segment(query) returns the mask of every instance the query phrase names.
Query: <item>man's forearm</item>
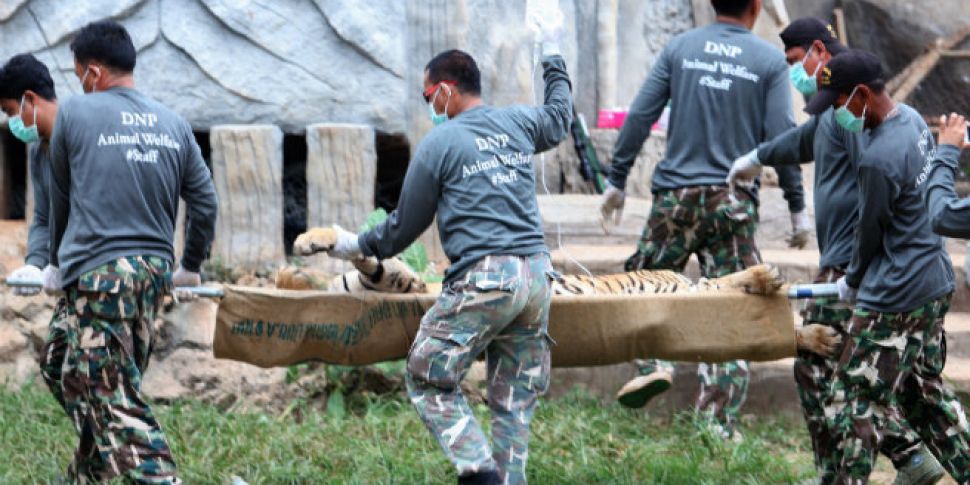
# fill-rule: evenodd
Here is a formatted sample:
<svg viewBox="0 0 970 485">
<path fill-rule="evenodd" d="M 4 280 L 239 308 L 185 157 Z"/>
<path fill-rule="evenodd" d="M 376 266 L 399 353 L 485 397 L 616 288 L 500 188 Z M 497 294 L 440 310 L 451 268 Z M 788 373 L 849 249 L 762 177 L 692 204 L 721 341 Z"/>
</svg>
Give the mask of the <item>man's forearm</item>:
<svg viewBox="0 0 970 485">
<path fill-rule="evenodd" d="M 773 139 L 760 144 L 757 148 L 759 163 L 766 166 L 795 165 L 814 161 L 814 138 L 817 127 L 817 117 L 812 117 L 809 121 L 786 131 Z"/>
<path fill-rule="evenodd" d="M 572 119 L 572 104 L 571 85 L 563 58 L 558 55 L 544 57 L 542 61 L 544 69 L 543 77 L 545 82 L 544 95 L 544 105 L 539 109 L 538 132 L 535 140 L 536 152 L 541 152 L 556 146 L 567 136 Z"/>
<path fill-rule="evenodd" d="M 954 188 L 955 182 L 955 175 L 958 168 L 959 150 L 953 145 L 939 145 L 937 152 L 937 157 L 932 163 L 932 167 L 926 183 L 925 199 L 933 231 L 939 234 L 950 237 L 965 238 L 970 238 L 970 199 L 960 199 Z"/>
<path fill-rule="evenodd" d="M 783 165 L 775 168 L 778 175 L 780 188 L 783 190 L 783 195 L 787 202 L 791 213 L 799 213 L 806 209 L 802 173 L 801 167 L 797 165 Z"/>
</svg>

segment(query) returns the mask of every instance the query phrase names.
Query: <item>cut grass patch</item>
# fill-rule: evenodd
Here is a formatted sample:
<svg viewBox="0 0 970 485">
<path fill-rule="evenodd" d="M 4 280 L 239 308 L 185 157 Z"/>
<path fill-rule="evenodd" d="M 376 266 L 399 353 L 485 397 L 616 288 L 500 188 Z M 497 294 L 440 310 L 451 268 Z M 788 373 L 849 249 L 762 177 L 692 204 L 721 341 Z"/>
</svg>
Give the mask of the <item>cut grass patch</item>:
<svg viewBox="0 0 970 485">
<path fill-rule="evenodd" d="M 349 407 L 345 415 L 337 416 L 309 409 L 284 417 L 253 412 L 227 413 L 205 403 L 190 401 L 154 406 L 172 444 L 182 478 L 189 484 L 226 484 L 230 475 L 239 475 L 252 484 L 369 483 L 454 483 L 455 473 L 405 398 L 373 398 Z M 534 418 L 528 473 L 531 483 L 703 484 L 726 483 L 792 483 L 814 475 L 806 432 L 798 424 L 766 417 L 742 429 L 745 439 L 741 444 L 725 443 L 706 431 L 687 413 L 672 420 L 654 419 L 577 393 L 562 399 L 543 401 Z M 77 439 L 64 414 L 43 387 L 28 385 L 20 389 L 0 389 L 0 484 L 45 483 L 61 474 L 69 461 Z M 487 405 L 477 405 L 475 414 L 487 425 Z"/>
</svg>

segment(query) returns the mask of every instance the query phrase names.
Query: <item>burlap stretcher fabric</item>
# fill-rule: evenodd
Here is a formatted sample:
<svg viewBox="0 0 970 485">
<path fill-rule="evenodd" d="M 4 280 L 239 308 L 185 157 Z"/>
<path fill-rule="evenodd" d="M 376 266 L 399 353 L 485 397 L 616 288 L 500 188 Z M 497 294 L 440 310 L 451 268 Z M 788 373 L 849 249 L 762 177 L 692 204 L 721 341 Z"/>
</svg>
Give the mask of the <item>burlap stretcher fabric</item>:
<svg viewBox="0 0 970 485">
<path fill-rule="evenodd" d="M 795 356 L 795 336 L 793 314 L 784 290 L 772 296 L 749 295 L 739 291 L 630 295 L 553 296 L 549 335 L 556 342 L 552 349 L 552 366 L 564 367 L 605 365 L 630 361 L 635 358 L 659 358 L 679 361 L 720 362 L 737 359 L 766 361 Z M 225 296 L 220 303 L 214 341 L 215 357 L 237 360 L 263 367 L 284 366 L 311 360 L 343 365 L 364 365 L 406 357 L 423 315 L 435 302 L 437 294 L 346 294 L 225 286 Z"/>
</svg>

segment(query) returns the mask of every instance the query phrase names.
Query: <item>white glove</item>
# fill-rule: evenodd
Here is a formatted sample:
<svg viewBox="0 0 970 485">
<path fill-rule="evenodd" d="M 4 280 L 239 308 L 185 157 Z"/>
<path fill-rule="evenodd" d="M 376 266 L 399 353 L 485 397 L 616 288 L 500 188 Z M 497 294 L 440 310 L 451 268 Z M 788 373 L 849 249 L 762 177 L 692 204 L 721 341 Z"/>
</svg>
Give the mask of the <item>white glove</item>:
<svg viewBox="0 0 970 485">
<path fill-rule="evenodd" d="M 202 283 L 200 273 L 189 271 L 180 266 L 173 274 L 172 279 L 174 287 L 187 287 L 200 286 Z"/>
<path fill-rule="evenodd" d="M 613 224 L 618 226 L 622 218 L 622 215 L 625 203 L 625 192 L 607 183 L 604 191 L 600 208 L 601 216 L 601 223 L 604 231 L 608 233 L 608 225 L 611 218 L 613 219 Z"/>
<path fill-rule="evenodd" d="M 727 177 L 726 182 L 732 189 L 739 182 L 746 183 L 751 181 L 761 173 L 762 167 L 757 155 L 757 148 L 740 157 L 735 159 Z"/>
<path fill-rule="evenodd" d="M 850 304 L 854 304 L 856 301 L 858 289 L 852 288 L 846 281 L 845 275 L 837 280 L 837 286 L 839 294 L 839 299 Z"/>
<path fill-rule="evenodd" d="M 337 232 L 337 240 L 332 250 L 328 251 L 328 255 L 332 257 L 347 260 L 352 260 L 363 256 L 360 247 L 357 234 L 350 232 L 335 224 L 331 227 Z"/>
<path fill-rule="evenodd" d="M 806 246 L 809 240 L 811 232 L 811 222 L 806 210 L 795 213 L 791 213 L 792 232 L 786 240 L 790 248 L 802 249 Z"/>
<path fill-rule="evenodd" d="M 61 274 L 59 268 L 48 264 L 44 269 L 42 274 L 43 286 L 44 291 L 48 294 L 53 295 L 59 294 L 63 292 L 63 288 Z"/>
<path fill-rule="evenodd" d="M 541 46 L 542 56 L 555 55 L 561 55 L 560 44 L 563 33 L 563 15 L 559 6 L 559 0 L 529 0 L 527 7 L 527 22 L 534 33 L 534 41 Z"/>
<path fill-rule="evenodd" d="M 14 271 L 8 276 L 8 280 L 14 280 L 37 281 L 43 282 L 44 273 L 41 269 L 33 265 L 28 264 Z M 20 296 L 30 296 L 38 294 L 41 290 L 41 288 L 35 287 L 28 287 L 18 286 L 13 289 L 13 294 Z"/>
</svg>

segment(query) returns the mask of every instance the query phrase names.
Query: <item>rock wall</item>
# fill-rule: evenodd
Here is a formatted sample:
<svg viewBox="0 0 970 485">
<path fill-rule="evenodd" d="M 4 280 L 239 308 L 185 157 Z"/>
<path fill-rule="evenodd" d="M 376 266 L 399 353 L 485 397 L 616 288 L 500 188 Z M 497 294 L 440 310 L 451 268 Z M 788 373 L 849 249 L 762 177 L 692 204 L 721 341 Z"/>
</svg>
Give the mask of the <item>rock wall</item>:
<svg viewBox="0 0 970 485">
<path fill-rule="evenodd" d="M 501 2 L 494 0 L 412 0 L 367 3 L 350 0 L 96 0 L 63 2 L 55 0 L 13 0 L 0 3 L 0 59 L 30 51 L 51 67 L 60 97 L 81 92 L 68 43 L 85 23 L 104 18 L 118 19 L 130 30 L 139 53 L 136 80 L 140 88 L 187 117 L 196 129 L 207 130 L 214 124 L 277 124 L 287 133 L 302 133 L 307 125 L 324 122 L 368 124 L 383 132 L 407 133 L 413 144 L 430 126 L 420 92 L 424 65 L 434 54 L 449 48 L 466 49 L 477 58 L 483 68 L 483 93 L 488 103 L 501 104 L 532 102 L 532 42 L 524 23 L 525 2 Z M 628 104 L 662 46 L 671 36 L 693 25 L 689 0 L 614 0 L 616 33 L 615 56 L 623 60 L 608 73 L 599 73 L 596 14 L 602 0 L 561 0 L 566 19 L 564 50 L 574 83 L 579 108 L 591 121 L 595 112 L 598 87 L 608 78 L 618 104 Z"/>
</svg>

